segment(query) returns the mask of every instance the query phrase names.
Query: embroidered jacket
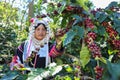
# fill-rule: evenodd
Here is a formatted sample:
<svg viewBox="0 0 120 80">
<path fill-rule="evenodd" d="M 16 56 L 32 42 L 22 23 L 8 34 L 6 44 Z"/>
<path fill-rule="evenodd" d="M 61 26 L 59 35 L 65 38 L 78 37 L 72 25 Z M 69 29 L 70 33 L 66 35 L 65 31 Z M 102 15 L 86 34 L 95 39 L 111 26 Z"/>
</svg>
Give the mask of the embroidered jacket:
<svg viewBox="0 0 120 80">
<path fill-rule="evenodd" d="M 57 50 L 56 45 L 57 44 L 53 44 L 49 43 L 47 46 L 47 44 L 42 48 L 40 48 L 40 49 L 37 53 L 33 51 L 32 51 L 32 47 L 28 48 L 27 49 L 28 45 L 28 42 L 23 42 L 16 50 L 14 57 L 13 55 L 12 61 L 10 65 L 11 70 L 14 70 L 14 65 L 19 64 L 19 63 L 24 65 L 24 67 L 28 67 L 26 66 L 37 68 L 43 68 L 48 67 L 46 66 L 54 60 L 52 59 L 62 54 L 63 52 L 63 48 L 60 49 L 62 50 Z M 46 54 L 46 51 L 48 51 L 48 54 Z M 32 52 L 28 52 L 29 51 L 30 51 Z M 30 48 L 31 50 L 29 50 Z"/>
</svg>

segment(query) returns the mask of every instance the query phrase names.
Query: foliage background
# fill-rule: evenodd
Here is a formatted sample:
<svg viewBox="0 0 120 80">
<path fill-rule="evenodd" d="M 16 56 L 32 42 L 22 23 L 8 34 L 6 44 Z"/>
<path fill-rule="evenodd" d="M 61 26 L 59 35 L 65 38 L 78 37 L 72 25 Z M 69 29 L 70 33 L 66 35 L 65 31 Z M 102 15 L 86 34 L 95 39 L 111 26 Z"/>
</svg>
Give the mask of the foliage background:
<svg viewBox="0 0 120 80">
<path fill-rule="evenodd" d="M 119 64 L 120 44 L 120 13 L 119 15 L 120 8 L 120 4 L 116 2 L 113 2 L 110 4 L 104 9 L 98 9 L 94 10 L 92 3 L 87 0 L 60 0 L 56 2 L 56 0 L 52 0 L 54 2 L 48 3 L 47 8 L 41 5 L 47 1 L 42 2 L 42 0 L 39 0 L 37 4 L 34 4 L 34 0 L 26 4 L 28 5 L 26 9 L 19 12 L 19 8 L 15 8 L 10 4 L 5 2 L 1 2 L 0 11 L 1 9 L 0 16 L 1 20 L 0 29 L 0 42 L 1 40 L 0 47 L 0 55 L 1 59 L 0 61 L 4 63 L 4 62 L 9 63 L 9 57 L 11 57 L 14 53 L 14 49 L 23 41 L 27 38 L 28 27 L 30 23 L 29 24 L 29 19 L 32 17 L 42 18 L 48 16 L 54 20 L 50 23 L 50 27 L 54 33 L 58 27 L 63 29 L 62 33 L 65 34 L 63 38 L 63 46 L 65 47 L 65 51 L 63 55 L 55 59 L 56 65 L 60 65 L 64 68 L 59 72 L 54 77 L 55 80 L 63 79 L 61 80 L 77 80 L 85 78 L 87 79 L 94 80 L 98 79 L 99 80 L 119 80 L 120 77 L 119 72 L 120 62 Z M 3 67 L 1 71 L 1 77 L 4 76 L 2 79 L 6 78 L 17 79 L 26 79 L 32 75 L 20 75 L 19 71 L 12 71 L 14 72 L 9 71 L 9 66 L 8 68 L 3 66 L 0 67 Z M 39 69 L 35 72 L 36 74 L 31 74 L 35 77 L 39 75 L 38 73 L 40 73 L 49 70 L 47 71 L 54 72 L 56 66 L 51 69 L 48 68 L 44 70 L 43 69 Z M 48 14 L 44 14 L 41 10 L 45 9 L 47 13 Z M 21 18 L 18 13 L 23 14 Z M 89 37 L 88 33 L 92 32 L 90 36 Z M 94 44 L 91 48 L 91 43 L 95 43 Z M 100 66 L 99 70 L 95 68 Z M 17 24 L 17 22 L 20 22 L 20 25 Z M 94 53 L 94 50 L 99 53 Z M 34 72 L 34 69 L 29 71 Z M 4 57 L 3 55 L 7 55 L 7 58 L 6 56 Z M 6 75 L 5 72 L 9 72 Z M 9 74 L 12 73 L 12 75 Z"/>
</svg>

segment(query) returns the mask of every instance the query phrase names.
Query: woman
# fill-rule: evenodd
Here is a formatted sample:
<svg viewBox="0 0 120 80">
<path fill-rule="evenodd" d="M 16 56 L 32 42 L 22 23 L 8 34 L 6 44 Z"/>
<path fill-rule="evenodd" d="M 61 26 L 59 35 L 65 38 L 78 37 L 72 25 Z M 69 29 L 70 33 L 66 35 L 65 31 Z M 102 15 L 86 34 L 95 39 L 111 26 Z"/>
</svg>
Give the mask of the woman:
<svg viewBox="0 0 120 80">
<path fill-rule="evenodd" d="M 34 19 L 32 22 L 32 26 L 31 24 L 30 29 L 29 39 L 24 42 L 18 47 L 14 56 L 13 57 L 11 64 L 11 70 L 14 70 L 16 68 L 18 69 L 24 67 L 30 67 L 39 68 L 43 68 L 47 67 L 48 64 L 52 62 L 52 59 L 63 53 L 63 47 L 62 49 L 60 40 L 56 39 L 56 44 L 53 44 L 49 43 L 50 32 L 48 27 L 47 22 L 46 22 L 43 20 Z M 58 30 L 57 36 L 58 35 L 60 34 Z M 57 45 L 58 44 L 60 45 Z"/>
</svg>

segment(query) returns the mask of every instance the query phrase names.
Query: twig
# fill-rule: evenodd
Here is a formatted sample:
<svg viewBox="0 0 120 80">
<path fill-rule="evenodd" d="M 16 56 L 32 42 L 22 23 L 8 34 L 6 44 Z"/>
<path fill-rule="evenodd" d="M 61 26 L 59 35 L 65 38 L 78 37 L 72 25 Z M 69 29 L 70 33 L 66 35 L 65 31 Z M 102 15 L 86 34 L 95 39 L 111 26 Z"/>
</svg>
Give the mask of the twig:
<svg viewBox="0 0 120 80">
<path fill-rule="evenodd" d="M 81 76 L 82 78 L 82 80 L 96 80 L 88 76 Z"/>
</svg>

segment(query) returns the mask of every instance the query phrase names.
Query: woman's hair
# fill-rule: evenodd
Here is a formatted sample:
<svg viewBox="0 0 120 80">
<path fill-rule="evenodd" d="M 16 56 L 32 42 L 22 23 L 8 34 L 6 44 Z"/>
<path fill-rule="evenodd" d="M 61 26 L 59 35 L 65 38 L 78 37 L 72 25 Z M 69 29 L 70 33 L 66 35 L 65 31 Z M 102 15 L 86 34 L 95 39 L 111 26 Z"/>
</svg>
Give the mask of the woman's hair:
<svg viewBox="0 0 120 80">
<path fill-rule="evenodd" d="M 35 25 L 35 30 L 39 25 L 43 25 L 46 30 L 47 30 L 47 28 L 45 24 L 43 23 L 38 23 L 36 27 Z"/>
</svg>

